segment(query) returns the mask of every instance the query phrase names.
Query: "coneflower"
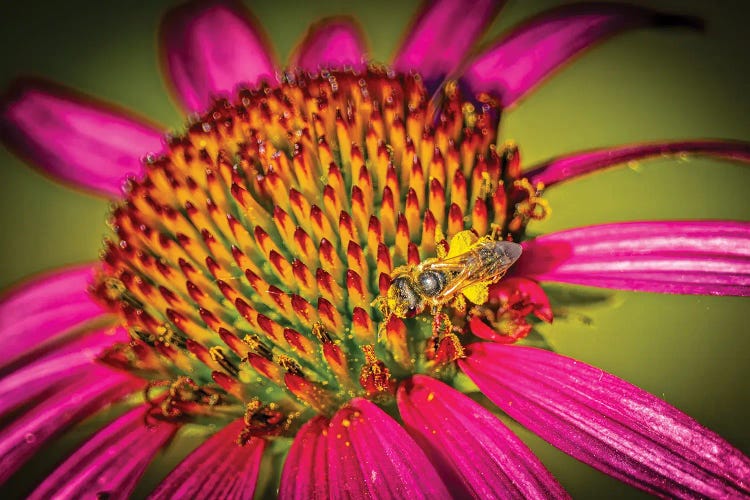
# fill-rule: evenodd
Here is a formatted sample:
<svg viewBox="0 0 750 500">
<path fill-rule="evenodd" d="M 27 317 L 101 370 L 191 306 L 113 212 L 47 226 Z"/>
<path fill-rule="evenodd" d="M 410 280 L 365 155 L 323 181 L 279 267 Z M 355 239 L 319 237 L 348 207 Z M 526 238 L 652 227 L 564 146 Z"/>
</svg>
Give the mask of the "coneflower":
<svg viewBox="0 0 750 500">
<path fill-rule="evenodd" d="M 37 82 L 21 82 L 2 104 L 4 142 L 57 177 L 114 198 L 108 238 L 100 262 L 47 275 L 8 293 L 1 306 L 0 410 L 7 424 L 0 433 L 0 479 L 4 482 L 51 439 L 108 404 L 141 394 L 138 405 L 97 432 L 41 482 L 31 497 L 129 496 L 153 456 L 188 422 L 216 431 L 158 485 L 153 498 L 252 498 L 263 457 L 272 457 L 280 474 L 280 498 L 446 497 L 567 497 L 564 489 L 527 447 L 492 413 L 498 408 L 563 451 L 609 475 L 656 495 L 680 497 L 738 497 L 750 495 L 750 460 L 724 440 L 663 401 L 599 369 L 546 350 L 521 345 L 536 321 L 552 321 L 552 305 L 538 282 L 548 281 L 652 292 L 747 296 L 750 292 L 750 223 L 725 221 L 657 221 L 592 226 L 529 238 L 526 224 L 550 214 L 543 190 L 561 181 L 624 162 L 662 154 L 703 153 L 741 161 L 750 160 L 750 145 L 732 141 L 688 141 L 638 145 L 578 153 L 523 170 L 517 145 L 497 142 L 500 114 L 559 65 L 592 44 L 625 28 L 697 24 L 695 20 L 617 4 L 569 5 L 540 16 L 473 57 L 466 54 L 500 7 L 500 2 L 441 0 L 426 6 L 390 66 L 368 63 L 357 29 L 341 19 L 314 26 L 284 70 L 278 71 L 242 9 L 224 3 L 193 3 L 171 12 L 163 25 L 166 61 L 175 89 L 192 114 L 183 133 L 167 136 L 122 114 Z M 428 311 L 411 318 L 383 314 L 377 300 L 387 294 L 394 269 L 466 251 L 479 237 L 490 236 L 523 244 L 523 254 L 502 281 L 483 284 L 482 294 L 466 294 L 466 307 L 446 307 L 442 325 Z"/>
</svg>

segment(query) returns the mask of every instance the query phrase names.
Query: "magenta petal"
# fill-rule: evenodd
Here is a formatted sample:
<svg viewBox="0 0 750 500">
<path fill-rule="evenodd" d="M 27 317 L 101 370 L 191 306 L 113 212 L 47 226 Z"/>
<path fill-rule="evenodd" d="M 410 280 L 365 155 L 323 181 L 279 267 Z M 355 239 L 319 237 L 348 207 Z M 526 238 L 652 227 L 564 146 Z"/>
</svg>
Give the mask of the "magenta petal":
<svg viewBox="0 0 750 500">
<path fill-rule="evenodd" d="M 29 499 L 66 498 L 82 498 L 97 497 L 104 492 L 114 498 L 128 498 L 143 473 L 155 454 L 165 445 L 177 429 L 177 425 L 157 420 L 152 427 L 146 425 L 146 412 L 151 408 L 143 406 L 130 411 L 105 427 L 97 433 L 68 458 L 30 495 Z"/>
<path fill-rule="evenodd" d="M 12 290 L 0 303 L 0 369 L 4 368 L 26 355 L 37 352 L 65 338 L 76 328 L 106 313 L 92 300 L 87 290 L 93 272 L 91 264 L 57 271 L 43 275 Z"/>
<path fill-rule="evenodd" d="M 330 482 L 330 498 L 423 498 L 427 499 L 450 498 L 441 479 L 423 452 L 402 427 L 382 410 L 370 401 L 357 398 L 334 415 L 328 430 L 328 478 Z"/>
<path fill-rule="evenodd" d="M 142 171 L 141 158 L 147 154 L 162 151 L 162 133 L 155 127 L 110 106 L 76 94 L 59 86 L 35 80 L 18 81 L 0 103 L 0 141 L 56 179 L 111 197 L 121 197 L 123 180 L 132 175 L 138 176 Z"/>
<path fill-rule="evenodd" d="M 94 332 L 52 351 L 21 368 L 0 379 L 0 416 L 17 407 L 30 403 L 46 392 L 56 392 L 70 383 L 84 379 L 92 373 L 91 369 L 95 359 L 104 349 L 118 340 L 122 340 L 128 336 L 123 330 L 119 330 L 117 336 L 105 331 Z"/>
<path fill-rule="evenodd" d="M 618 479 L 652 493 L 670 497 L 698 497 L 719 498 L 750 496 L 750 460 L 717 435 L 678 410 L 652 395 L 606 372 L 570 358 L 537 348 L 480 343 L 469 346 L 467 358 L 459 361 L 460 367 L 494 403 L 527 428 L 570 455 Z"/>
<path fill-rule="evenodd" d="M 4 483 L 19 467 L 35 454 L 52 438 L 70 426 L 87 417 L 104 406 L 138 389 L 140 382 L 127 375 L 118 373 L 104 367 L 92 365 L 89 369 L 77 372 L 76 380 L 61 387 L 47 399 L 20 416 L 0 432 L 0 484 Z"/>
<path fill-rule="evenodd" d="M 417 375 L 400 387 L 397 398 L 400 413 L 408 431 L 426 452 L 455 498 L 568 498 L 562 487 L 525 444 L 497 418 L 477 403 L 443 383 L 429 377 Z"/>
<path fill-rule="evenodd" d="M 512 337 L 495 330 L 479 317 L 475 315 L 470 319 L 469 324 L 471 332 L 476 336 L 482 339 L 494 342 L 505 343 L 516 343 L 517 338 Z"/>
<path fill-rule="evenodd" d="M 418 72 L 430 87 L 435 87 L 458 68 L 471 48 L 498 13 L 504 2 L 500 0 L 435 0 L 424 3 L 424 8 L 417 16 L 393 62 L 394 69 L 403 73 Z"/>
<path fill-rule="evenodd" d="M 579 152 L 547 161 L 533 167 L 525 173 L 534 186 L 541 181 L 546 187 L 614 166 L 658 156 L 690 154 L 708 155 L 737 161 L 750 162 L 750 143 L 736 141 L 702 140 L 642 144 L 634 144 Z"/>
<path fill-rule="evenodd" d="M 237 439 L 245 424 L 242 417 L 225 427 L 202 444 L 179 464 L 161 483 L 149 498 L 156 499 L 183 498 L 224 498 L 252 500 L 265 445 L 265 441 L 254 437 L 244 446 L 237 445 Z"/>
<path fill-rule="evenodd" d="M 645 8 L 622 4 L 598 3 L 583 3 L 564 6 L 544 12 L 508 35 L 474 59 L 468 66 L 462 77 L 462 82 L 475 94 L 485 92 L 497 95 L 505 107 L 511 106 L 552 72 L 582 51 L 591 47 L 595 44 L 626 30 L 650 26 L 672 26 L 679 25 L 699 27 L 701 22 L 695 19 L 664 14 Z"/>
<path fill-rule="evenodd" d="M 498 299 L 502 303 L 515 302 L 530 308 L 530 312 L 540 319 L 546 322 L 553 322 L 553 314 L 549 300 L 544 291 L 535 281 L 528 279 L 516 277 L 509 277 L 491 286 L 489 290 L 489 296 L 493 299 Z"/>
<path fill-rule="evenodd" d="M 653 221 L 609 224 L 579 228 L 549 234 L 524 242 L 524 252 L 513 271 L 516 275 L 529 277 L 542 281 L 551 281 L 617 289 L 669 293 L 749 296 L 750 292 L 750 223 L 723 221 Z"/>
<path fill-rule="evenodd" d="M 239 7 L 226 2 L 196 2 L 177 7 L 167 15 L 161 27 L 161 39 L 165 64 L 175 89 L 183 104 L 189 111 L 200 112 L 209 108 L 212 96 L 232 94 L 238 84 L 256 85 L 265 80 L 272 81 L 275 77 L 275 66 L 258 27 L 254 27 L 249 15 Z"/>
<path fill-rule="evenodd" d="M 328 421 L 322 417 L 317 417 L 304 424 L 297 433 L 285 461 L 280 483 L 279 498 L 305 500 L 315 498 L 320 499 L 329 498 L 327 454 L 327 435 Z"/>
<path fill-rule="evenodd" d="M 347 66 L 359 71 L 363 70 L 366 66 L 366 49 L 359 30 L 347 19 L 335 18 L 322 21 L 311 28 L 290 59 L 290 67 L 298 67 L 314 73 L 322 68 L 342 68 Z"/>
</svg>

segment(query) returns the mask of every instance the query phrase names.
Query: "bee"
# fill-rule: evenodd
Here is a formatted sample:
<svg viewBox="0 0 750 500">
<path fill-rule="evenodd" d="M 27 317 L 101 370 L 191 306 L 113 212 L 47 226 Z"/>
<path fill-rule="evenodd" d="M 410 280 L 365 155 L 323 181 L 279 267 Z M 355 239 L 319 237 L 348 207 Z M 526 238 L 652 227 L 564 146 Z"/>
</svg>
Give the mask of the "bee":
<svg viewBox="0 0 750 500">
<path fill-rule="evenodd" d="M 391 315 L 402 318 L 412 317 L 420 314 L 429 306 L 432 314 L 436 320 L 434 330 L 438 328 L 437 320 L 443 306 L 449 304 L 460 310 L 465 309 L 465 298 L 479 306 L 488 300 L 488 286 L 500 280 L 521 255 L 522 247 L 517 243 L 496 240 L 489 236 L 478 238 L 472 231 L 462 231 L 452 238 L 450 245 L 450 252 L 442 257 L 428 259 L 416 265 L 402 266 L 393 270 L 391 283 L 384 297 L 376 299 L 377 305 L 385 317 L 386 323 Z"/>
</svg>

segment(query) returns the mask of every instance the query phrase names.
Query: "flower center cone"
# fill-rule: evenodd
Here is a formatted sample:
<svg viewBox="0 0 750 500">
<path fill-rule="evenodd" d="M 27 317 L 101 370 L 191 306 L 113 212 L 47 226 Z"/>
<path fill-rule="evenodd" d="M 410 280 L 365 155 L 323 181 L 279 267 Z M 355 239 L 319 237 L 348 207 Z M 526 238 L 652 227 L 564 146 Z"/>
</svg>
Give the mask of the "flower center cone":
<svg viewBox="0 0 750 500">
<path fill-rule="evenodd" d="M 439 95 L 429 95 L 418 75 L 401 75 L 373 66 L 366 72 L 287 73 L 279 86 L 240 91 L 235 102 L 219 99 L 207 113 L 191 122 L 185 135 L 170 137 L 165 155 L 147 158 L 145 178 L 129 182 L 126 198 L 113 209 L 111 224 L 115 235 L 107 246 L 93 292 L 119 317 L 133 341 L 113 346 L 101 360 L 150 380 L 146 396 L 158 418 L 246 418 L 241 441 L 257 436 L 289 435 L 316 414 L 329 416 L 354 397 L 366 397 L 388 407 L 399 382 L 418 372 L 451 381 L 469 331 L 472 309 L 449 311 L 454 329 L 436 334 L 429 311 L 413 318 L 384 317 L 373 303 L 387 292 L 394 267 L 417 264 L 447 250 L 452 236 L 469 229 L 479 237 L 494 231 L 502 239 L 520 241 L 529 220 L 545 216 L 547 209 L 536 187 L 521 176 L 518 151 L 512 144 L 495 147 L 500 108 L 488 98 L 464 99 L 457 85 L 448 83 Z M 497 311 L 483 311 L 483 317 L 495 317 Z"/>
</svg>

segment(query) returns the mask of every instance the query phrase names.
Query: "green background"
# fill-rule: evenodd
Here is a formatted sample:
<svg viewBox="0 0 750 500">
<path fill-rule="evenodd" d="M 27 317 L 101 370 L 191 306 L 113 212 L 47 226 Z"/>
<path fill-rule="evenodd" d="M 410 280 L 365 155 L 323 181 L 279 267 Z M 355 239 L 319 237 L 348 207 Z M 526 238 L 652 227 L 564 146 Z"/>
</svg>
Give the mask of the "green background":
<svg viewBox="0 0 750 500">
<path fill-rule="evenodd" d="M 503 118 L 502 136 L 517 140 L 526 164 L 571 151 L 628 142 L 680 138 L 711 138 L 750 139 L 750 60 L 746 52 L 750 46 L 742 3 L 692 1 L 649 2 L 663 9 L 705 17 L 709 27 L 704 35 L 683 30 L 641 31 L 624 34 L 592 50 L 544 84 Z M 545 330 L 559 352 L 584 360 L 630 381 L 674 404 L 746 452 L 750 452 L 749 353 L 748 302 L 744 299 L 617 292 L 605 307 L 585 309 Z M 161 15 L 173 2 L 125 2 L 117 5 L 91 0 L 59 2 L 4 2 L 0 7 L 0 88 L 17 76 L 29 74 L 43 76 L 123 106 L 164 124 L 166 128 L 179 128 L 182 119 L 162 80 L 156 49 L 156 32 Z M 744 165 L 692 158 L 651 161 L 592 176 L 548 191 L 553 217 L 530 230 L 540 232 L 614 221 L 683 218 L 750 219 L 750 174 Z M 0 288 L 5 288 L 34 273 L 96 258 L 105 229 L 106 201 L 59 185 L 33 171 L 8 152 L 0 148 L 0 230 Z M 266 31 L 280 60 L 284 61 L 309 24 L 323 15 L 350 14 L 357 18 L 368 37 L 373 58 L 388 61 L 418 5 L 417 1 L 325 1 L 274 0 L 252 2 L 251 9 Z M 639 493 L 580 464 L 526 433 L 521 433 L 575 498 L 636 497 Z M 487 36 L 487 41 L 532 14 L 562 2 L 511 0 Z M 185 450 L 169 452 L 150 468 L 142 495 Z M 42 458 L 23 470 L 27 476 L 51 468 Z M 49 456 L 57 456 L 72 445 L 63 440 Z"/>
</svg>

